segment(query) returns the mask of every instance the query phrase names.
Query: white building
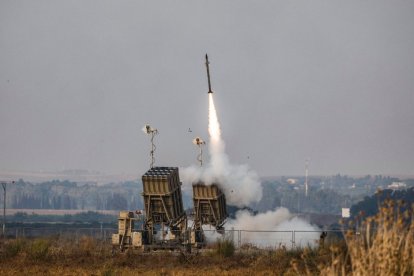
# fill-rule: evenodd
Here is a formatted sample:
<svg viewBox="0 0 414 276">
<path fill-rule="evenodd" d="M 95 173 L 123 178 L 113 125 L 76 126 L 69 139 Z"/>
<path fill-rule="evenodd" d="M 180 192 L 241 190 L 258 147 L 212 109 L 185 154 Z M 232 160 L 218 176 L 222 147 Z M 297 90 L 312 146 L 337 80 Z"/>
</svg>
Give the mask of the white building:
<svg viewBox="0 0 414 276">
<path fill-rule="evenodd" d="M 393 182 L 392 184 L 388 185 L 388 188 L 393 189 L 405 189 L 407 187 L 406 183 L 402 182 Z"/>
</svg>

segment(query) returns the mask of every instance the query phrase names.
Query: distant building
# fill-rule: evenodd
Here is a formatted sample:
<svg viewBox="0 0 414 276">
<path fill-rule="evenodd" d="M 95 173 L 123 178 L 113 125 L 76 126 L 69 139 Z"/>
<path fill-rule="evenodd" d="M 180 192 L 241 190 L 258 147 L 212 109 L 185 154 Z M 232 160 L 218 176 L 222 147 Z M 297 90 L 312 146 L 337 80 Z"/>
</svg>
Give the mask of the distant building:
<svg viewBox="0 0 414 276">
<path fill-rule="evenodd" d="M 392 184 L 388 185 L 388 188 L 393 189 L 405 189 L 407 187 L 406 183 L 402 182 L 393 182 Z"/>
<path fill-rule="evenodd" d="M 349 218 L 350 216 L 350 208 L 342 208 L 342 218 Z"/>
<path fill-rule="evenodd" d="M 286 180 L 288 184 L 295 185 L 296 184 L 298 180 L 296 179 L 290 178 Z"/>
</svg>

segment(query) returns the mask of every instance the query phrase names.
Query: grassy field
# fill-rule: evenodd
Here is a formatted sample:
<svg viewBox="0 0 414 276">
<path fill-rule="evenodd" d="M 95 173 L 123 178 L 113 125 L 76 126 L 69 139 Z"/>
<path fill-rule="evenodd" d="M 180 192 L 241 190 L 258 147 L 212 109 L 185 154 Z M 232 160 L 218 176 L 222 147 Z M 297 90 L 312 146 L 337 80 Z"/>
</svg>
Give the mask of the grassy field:
<svg viewBox="0 0 414 276">
<path fill-rule="evenodd" d="M 402 208 L 402 204 L 387 202 L 377 216 L 359 220 L 359 232 L 347 232 L 345 240 L 332 242 L 318 248 L 309 248 L 290 250 L 283 248 L 259 249 L 246 245 L 236 251 L 232 242 L 226 241 L 219 242 L 202 251 L 188 255 L 178 252 L 159 251 L 150 253 L 127 252 L 123 253 L 117 252 L 113 254 L 109 243 L 103 243 L 86 236 L 76 241 L 60 236 L 50 237 L 46 239 L 20 239 L 3 241 L 0 253 L 0 275 L 160 275 L 414 275 L 414 230 L 412 213 Z"/>
<path fill-rule="evenodd" d="M 309 272 L 313 274 L 318 273 L 317 264 L 328 263 L 331 258 L 330 249 L 310 249 L 289 251 L 283 248 L 262 250 L 249 246 L 245 246 L 239 251 L 234 251 L 234 246 L 229 242 L 223 242 L 213 245 L 209 248 L 189 255 L 178 252 L 170 252 L 160 251 L 149 253 L 128 252 L 124 253 L 117 252 L 113 254 L 109 244 L 102 244 L 88 237 L 84 237 L 79 240 L 79 244 L 75 244 L 70 240 L 60 237 L 28 240 L 24 239 L 7 241 L 4 245 L 1 253 L 0 270 L 1 275 L 89 275 L 136 275 L 140 274 L 155 275 L 243 275 L 249 274 L 262 275 L 284 274 L 295 275 Z"/>
</svg>

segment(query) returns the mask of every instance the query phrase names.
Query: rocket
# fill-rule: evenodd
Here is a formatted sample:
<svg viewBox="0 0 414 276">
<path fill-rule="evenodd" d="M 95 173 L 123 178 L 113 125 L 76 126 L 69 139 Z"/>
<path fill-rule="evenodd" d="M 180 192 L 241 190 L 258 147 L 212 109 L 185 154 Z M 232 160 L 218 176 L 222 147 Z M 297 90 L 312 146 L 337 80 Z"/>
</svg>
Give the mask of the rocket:
<svg viewBox="0 0 414 276">
<path fill-rule="evenodd" d="M 213 93 L 213 91 L 211 89 L 211 83 L 210 78 L 209 65 L 208 56 L 207 54 L 205 55 L 206 63 L 205 62 L 207 70 L 208 84 L 209 89 L 208 93 Z"/>
</svg>

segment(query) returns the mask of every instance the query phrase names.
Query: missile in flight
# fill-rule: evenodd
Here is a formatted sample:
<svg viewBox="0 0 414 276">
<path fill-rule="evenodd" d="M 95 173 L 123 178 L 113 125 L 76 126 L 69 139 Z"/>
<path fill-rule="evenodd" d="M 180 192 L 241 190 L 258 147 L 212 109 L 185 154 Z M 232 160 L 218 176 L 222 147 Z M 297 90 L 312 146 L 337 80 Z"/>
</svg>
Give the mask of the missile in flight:
<svg viewBox="0 0 414 276">
<path fill-rule="evenodd" d="M 209 65 L 208 56 L 207 54 L 205 55 L 206 63 L 205 62 L 207 70 L 208 84 L 209 89 L 208 93 L 213 93 L 212 89 L 211 91 L 211 85 L 210 76 Z"/>
</svg>

